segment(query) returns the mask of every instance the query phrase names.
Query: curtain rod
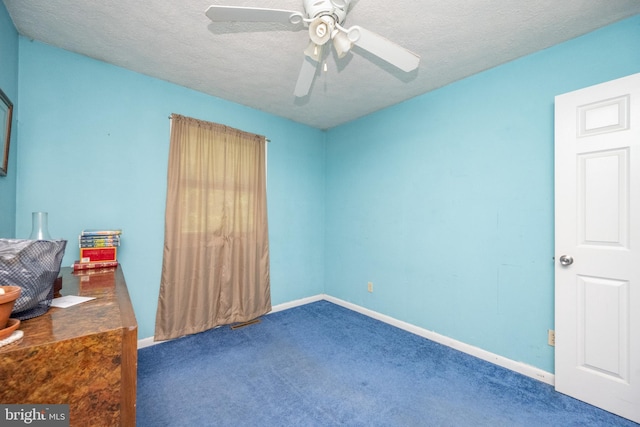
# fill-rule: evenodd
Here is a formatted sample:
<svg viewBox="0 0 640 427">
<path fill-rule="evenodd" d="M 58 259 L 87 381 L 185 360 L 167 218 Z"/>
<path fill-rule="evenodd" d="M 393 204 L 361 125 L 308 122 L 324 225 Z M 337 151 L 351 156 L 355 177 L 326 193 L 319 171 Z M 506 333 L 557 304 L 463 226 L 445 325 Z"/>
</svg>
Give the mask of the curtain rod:
<svg viewBox="0 0 640 427">
<path fill-rule="evenodd" d="M 271 140 L 265 137 L 265 141 L 267 142 L 271 142 Z M 168 116 L 168 119 L 171 120 L 172 118 L 172 116 Z"/>
</svg>

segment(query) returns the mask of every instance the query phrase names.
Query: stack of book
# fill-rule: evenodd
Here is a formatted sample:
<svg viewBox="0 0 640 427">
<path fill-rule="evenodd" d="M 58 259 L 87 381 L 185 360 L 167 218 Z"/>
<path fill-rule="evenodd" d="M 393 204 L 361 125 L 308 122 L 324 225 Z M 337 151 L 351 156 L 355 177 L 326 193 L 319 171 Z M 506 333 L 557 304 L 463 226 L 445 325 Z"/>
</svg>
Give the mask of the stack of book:
<svg viewBox="0 0 640 427">
<path fill-rule="evenodd" d="M 80 259 L 74 262 L 73 267 L 73 271 L 113 267 L 118 266 L 117 255 L 117 251 L 120 244 L 122 231 L 119 229 L 90 229 L 83 230 L 79 236 Z"/>
</svg>

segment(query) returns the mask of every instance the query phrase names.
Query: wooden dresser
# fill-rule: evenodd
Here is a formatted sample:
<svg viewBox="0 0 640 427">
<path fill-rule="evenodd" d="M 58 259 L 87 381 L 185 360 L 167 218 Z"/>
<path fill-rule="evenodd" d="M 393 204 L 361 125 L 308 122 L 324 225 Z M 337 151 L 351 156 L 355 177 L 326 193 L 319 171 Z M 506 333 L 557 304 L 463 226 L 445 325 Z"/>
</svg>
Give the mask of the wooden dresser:
<svg viewBox="0 0 640 427">
<path fill-rule="evenodd" d="M 67 308 L 52 308 L 44 315 L 22 322 L 19 328 L 25 335 L 20 341 L 0 348 L 0 403 L 13 404 L 69 404 L 70 426 L 135 426 L 135 414 L 137 365 L 137 324 L 121 267 L 74 274 L 68 266 L 61 269 L 62 285 L 61 294 L 95 297 L 96 299 Z"/>
</svg>

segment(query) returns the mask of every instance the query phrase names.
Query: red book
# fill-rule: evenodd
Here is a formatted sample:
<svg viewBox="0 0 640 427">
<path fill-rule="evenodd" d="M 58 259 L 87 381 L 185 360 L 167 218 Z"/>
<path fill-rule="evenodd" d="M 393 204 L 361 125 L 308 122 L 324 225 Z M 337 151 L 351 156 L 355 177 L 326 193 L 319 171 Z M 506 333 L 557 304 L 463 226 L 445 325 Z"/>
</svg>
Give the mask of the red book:
<svg viewBox="0 0 640 427">
<path fill-rule="evenodd" d="M 83 263 L 91 262 L 95 262 L 116 261 L 117 257 L 117 247 L 97 247 L 95 248 L 80 248 L 80 261 Z"/>
<path fill-rule="evenodd" d="M 114 267 L 118 266 L 118 261 L 89 262 L 81 262 L 78 260 L 73 263 L 73 271 L 85 270 L 92 269 L 101 269 L 110 267 Z"/>
</svg>

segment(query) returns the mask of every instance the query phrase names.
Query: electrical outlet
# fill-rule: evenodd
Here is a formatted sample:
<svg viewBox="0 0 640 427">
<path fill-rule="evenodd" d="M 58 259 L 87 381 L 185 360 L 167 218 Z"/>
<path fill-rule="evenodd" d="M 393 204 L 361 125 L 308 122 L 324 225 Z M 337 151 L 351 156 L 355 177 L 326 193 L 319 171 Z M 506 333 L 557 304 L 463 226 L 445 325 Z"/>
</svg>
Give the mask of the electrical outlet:
<svg viewBox="0 0 640 427">
<path fill-rule="evenodd" d="M 555 331 L 553 330 L 548 330 L 548 345 L 551 346 L 555 346 Z"/>
<path fill-rule="evenodd" d="M 368 285 L 368 292 L 373 292 L 373 284 L 372 282 L 368 282 L 367 287 Z"/>
</svg>

